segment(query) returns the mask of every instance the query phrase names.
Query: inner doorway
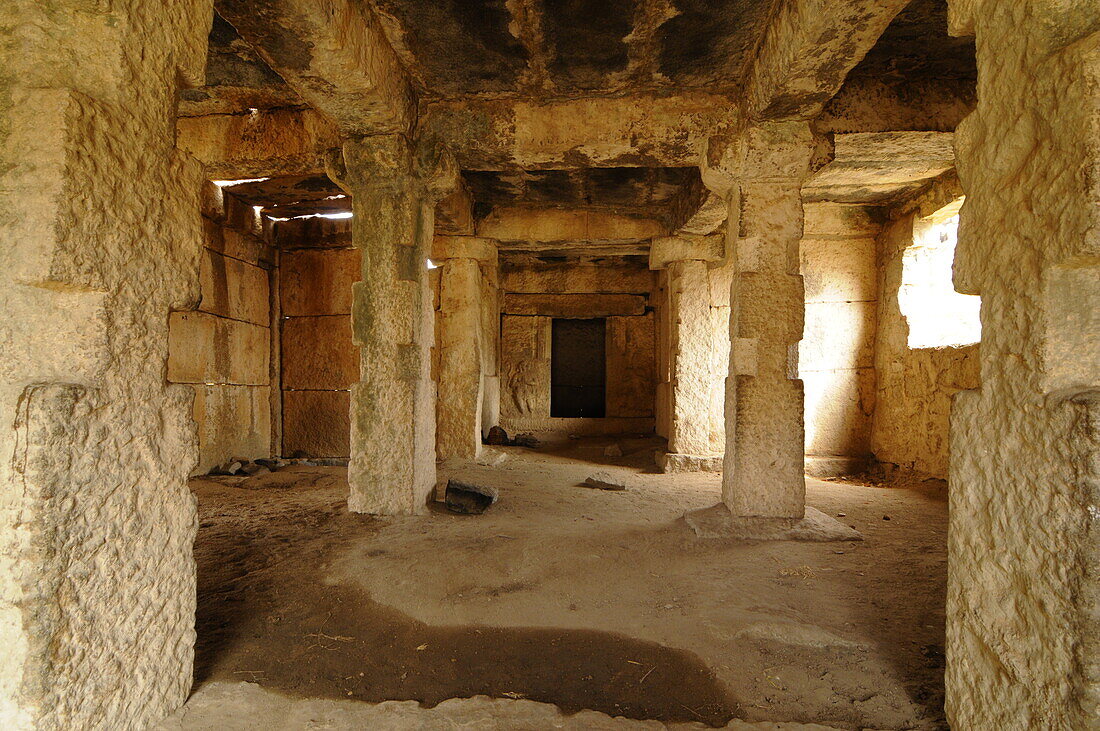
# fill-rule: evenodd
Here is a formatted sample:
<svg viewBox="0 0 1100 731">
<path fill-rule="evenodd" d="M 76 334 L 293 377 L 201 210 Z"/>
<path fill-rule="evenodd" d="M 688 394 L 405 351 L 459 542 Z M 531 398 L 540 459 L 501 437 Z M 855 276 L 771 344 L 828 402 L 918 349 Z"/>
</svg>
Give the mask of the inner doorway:
<svg viewBox="0 0 1100 731">
<path fill-rule="evenodd" d="M 606 319 L 556 319 L 552 320 L 551 353 L 551 417 L 568 418 L 604 418 L 606 411 L 606 368 L 605 347 Z"/>
</svg>

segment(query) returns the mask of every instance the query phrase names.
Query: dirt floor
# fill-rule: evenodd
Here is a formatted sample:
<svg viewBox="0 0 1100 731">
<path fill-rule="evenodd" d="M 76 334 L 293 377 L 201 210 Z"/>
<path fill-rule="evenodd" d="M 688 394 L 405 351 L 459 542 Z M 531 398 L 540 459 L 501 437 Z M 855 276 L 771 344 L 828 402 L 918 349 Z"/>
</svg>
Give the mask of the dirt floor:
<svg viewBox="0 0 1100 731">
<path fill-rule="evenodd" d="M 363 701 L 414 700 L 429 708 L 451 698 L 526 699 L 554 704 L 567 715 L 587 709 L 625 718 L 724 725 L 732 719 L 819 723 L 842 728 L 942 728 L 946 505 L 941 488 L 888 488 L 808 480 L 808 503 L 862 531 L 864 542 L 740 544 L 696 538 L 681 518 L 684 512 L 713 505 L 721 499 L 719 475 L 654 475 L 653 440 L 618 440 L 626 455 L 604 457 L 610 439 L 590 439 L 540 447 L 493 449 L 487 462 L 444 471 L 498 487 L 501 500 L 482 516 L 460 516 L 438 509 L 423 517 L 379 518 L 346 512 L 346 470 L 339 467 L 292 467 L 254 478 L 205 478 L 192 481 L 199 503 L 196 689 L 243 681 L 293 697 Z M 626 479 L 628 490 L 612 493 L 578 486 L 594 470 L 610 471 Z"/>
</svg>

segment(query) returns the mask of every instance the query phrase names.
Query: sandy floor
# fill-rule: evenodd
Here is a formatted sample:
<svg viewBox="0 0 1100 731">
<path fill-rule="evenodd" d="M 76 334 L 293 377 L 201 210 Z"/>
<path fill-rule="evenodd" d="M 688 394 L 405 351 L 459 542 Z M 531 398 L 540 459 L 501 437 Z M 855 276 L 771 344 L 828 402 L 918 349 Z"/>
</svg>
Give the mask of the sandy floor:
<svg viewBox="0 0 1100 731">
<path fill-rule="evenodd" d="M 608 440 L 593 439 L 533 451 L 514 447 L 497 466 L 471 466 L 457 472 L 500 488 L 501 500 L 483 516 L 456 516 L 441 510 L 420 518 L 374 518 L 346 513 L 344 469 L 295 467 L 230 485 L 203 478 L 192 483 L 200 505 L 198 646 L 191 729 L 218 726 L 197 707 L 231 683 L 246 681 L 292 697 L 354 701 L 417 700 L 429 708 L 451 698 L 528 699 L 557 705 L 566 715 L 587 709 L 625 718 L 724 725 L 732 719 L 821 723 L 841 728 L 942 728 L 942 710 L 946 503 L 935 491 L 808 481 L 808 503 L 862 531 L 865 542 L 732 544 L 697 539 L 680 518 L 684 512 L 719 502 L 718 475 L 652 475 L 652 440 L 621 440 L 625 457 L 603 457 Z M 606 492 L 577 486 L 596 469 L 611 470 L 629 480 L 626 492 Z M 242 698 L 261 691 L 242 685 Z"/>
</svg>

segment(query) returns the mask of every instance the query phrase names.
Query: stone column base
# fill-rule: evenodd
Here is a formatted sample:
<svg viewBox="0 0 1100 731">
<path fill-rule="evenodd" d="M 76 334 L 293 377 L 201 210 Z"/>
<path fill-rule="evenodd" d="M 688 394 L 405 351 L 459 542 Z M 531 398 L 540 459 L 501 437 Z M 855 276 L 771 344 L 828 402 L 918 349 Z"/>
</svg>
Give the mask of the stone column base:
<svg viewBox="0 0 1100 731">
<path fill-rule="evenodd" d="M 722 472 L 723 462 L 723 455 L 696 455 L 664 452 L 659 450 L 654 457 L 659 468 L 665 473 L 676 473 L 709 472 L 718 473 Z"/>
<path fill-rule="evenodd" d="M 709 539 L 724 539 L 736 541 L 761 541 L 784 540 L 819 542 L 863 540 L 863 536 L 853 528 L 814 508 L 806 506 L 804 519 L 733 516 L 725 504 L 721 503 L 712 507 L 689 512 L 683 517 L 698 537 Z"/>
</svg>

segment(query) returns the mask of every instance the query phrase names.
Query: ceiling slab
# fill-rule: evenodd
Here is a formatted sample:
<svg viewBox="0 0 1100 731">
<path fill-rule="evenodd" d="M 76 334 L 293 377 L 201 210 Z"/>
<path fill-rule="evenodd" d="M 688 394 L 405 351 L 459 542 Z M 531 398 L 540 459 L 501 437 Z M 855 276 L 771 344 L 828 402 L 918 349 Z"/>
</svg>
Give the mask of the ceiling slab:
<svg viewBox="0 0 1100 731">
<path fill-rule="evenodd" d="M 893 132 L 889 133 L 864 133 L 835 135 L 835 159 L 819 170 L 803 187 L 803 198 L 807 201 L 830 201 L 850 203 L 886 203 L 920 189 L 945 172 L 954 167 L 953 134 L 934 132 Z"/>
</svg>

